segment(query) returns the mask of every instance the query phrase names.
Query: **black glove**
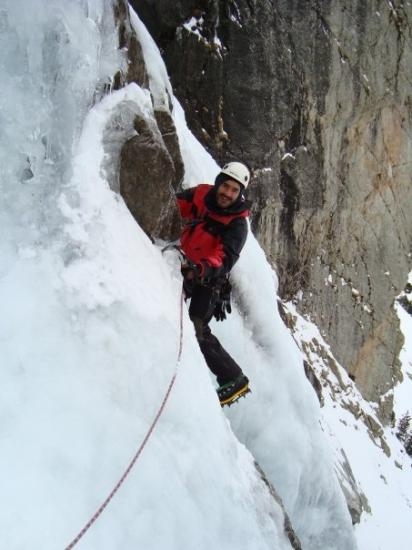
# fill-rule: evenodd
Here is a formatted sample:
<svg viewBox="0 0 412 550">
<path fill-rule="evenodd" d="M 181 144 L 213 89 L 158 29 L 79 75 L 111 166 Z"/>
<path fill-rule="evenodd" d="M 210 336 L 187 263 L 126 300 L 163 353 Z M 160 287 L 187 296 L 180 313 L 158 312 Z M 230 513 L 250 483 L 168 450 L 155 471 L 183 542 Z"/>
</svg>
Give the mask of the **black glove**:
<svg viewBox="0 0 412 550">
<path fill-rule="evenodd" d="M 194 281 L 194 280 L 197 276 L 197 270 L 196 265 L 186 263 L 181 265 L 181 272 L 183 277 L 185 281 Z"/>
<path fill-rule="evenodd" d="M 209 264 L 205 260 L 201 260 L 198 264 L 191 263 L 190 261 L 186 260 L 181 266 L 181 272 L 185 280 L 186 279 L 197 279 L 199 282 L 204 280 L 209 279 L 212 269 Z"/>
<path fill-rule="evenodd" d="M 230 314 L 232 310 L 231 305 L 231 286 L 229 281 L 225 281 L 220 290 L 219 296 L 216 302 L 213 314 L 217 321 L 225 321 L 227 314 L 225 313 Z"/>
</svg>

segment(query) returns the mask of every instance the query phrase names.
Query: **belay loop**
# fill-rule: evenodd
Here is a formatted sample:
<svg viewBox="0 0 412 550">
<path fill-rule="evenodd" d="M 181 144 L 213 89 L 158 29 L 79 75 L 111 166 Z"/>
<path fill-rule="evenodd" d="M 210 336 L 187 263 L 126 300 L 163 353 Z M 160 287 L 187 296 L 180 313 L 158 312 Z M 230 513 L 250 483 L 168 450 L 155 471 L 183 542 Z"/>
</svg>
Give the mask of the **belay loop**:
<svg viewBox="0 0 412 550">
<path fill-rule="evenodd" d="M 175 371 L 165 393 L 164 397 L 158 410 L 138 449 L 121 477 L 111 492 L 95 513 L 83 528 L 67 547 L 65 547 L 65 550 L 70 550 L 76 546 L 77 544 L 97 520 L 120 488 L 127 477 L 140 456 L 144 448 L 152 435 L 153 431 L 163 412 L 175 382 L 177 375 L 177 370 L 180 362 L 183 349 L 183 313 L 184 295 L 182 290 L 180 298 L 180 315 L 179 338 L 179 346 Z"/>
</svg>

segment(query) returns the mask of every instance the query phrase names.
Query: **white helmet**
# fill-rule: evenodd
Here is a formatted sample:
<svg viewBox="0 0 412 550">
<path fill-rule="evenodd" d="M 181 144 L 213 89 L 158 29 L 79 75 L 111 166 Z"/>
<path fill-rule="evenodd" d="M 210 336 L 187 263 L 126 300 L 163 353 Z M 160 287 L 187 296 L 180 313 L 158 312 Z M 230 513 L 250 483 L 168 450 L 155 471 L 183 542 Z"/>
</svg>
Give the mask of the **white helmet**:
<svg viewBox="0 0 412 550">
<path fill-rule="evenodd" d="M 250 173 L 247 167 L 243 163 L 239 162 L 229 162 L 223 166 L 220 173 L 229 176 L 229 178 L 234 180 L 241 184 L 245 190 L 249 184 L 250 178 Z"/>
</svg>

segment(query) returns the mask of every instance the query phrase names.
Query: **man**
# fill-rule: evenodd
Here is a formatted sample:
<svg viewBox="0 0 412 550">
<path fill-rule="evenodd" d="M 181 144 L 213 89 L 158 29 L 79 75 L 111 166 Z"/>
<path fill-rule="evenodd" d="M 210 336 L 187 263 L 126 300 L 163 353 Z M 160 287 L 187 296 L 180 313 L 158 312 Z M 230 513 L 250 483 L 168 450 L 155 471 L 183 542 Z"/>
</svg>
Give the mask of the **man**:
<svg viewBox="0 0 412 550">
<path fill-rule="evenodd" d="M 230 162 L 224 166 L 216 177 L 214 186 L 206 184 L 201 184 L 177 194 L 178 203 L 182 217 L 185 223 L 181 238 L 181 247 L 188 261 L 182 268 L 186 297 L 190 297 L 189 315 L 194 325 L 200 348 L 210 369 L 216 375 L 219 386 L 217 392 L 221 405 L 230 404 L 249 391 L 249 380 L 243 373 L 241 368 L 221 345 L 217 338 L 212 334 L 209 323 L 214 315 L 218 321 L 226 318 L 226 312 L 231 313 L 229 273 L 238 258 L 247 238 L 248 226 L 247 222 L 249 203 L 245 201 L 244 194 L 250 179 L 249 169 L 241 162 Z"/>
</svg>

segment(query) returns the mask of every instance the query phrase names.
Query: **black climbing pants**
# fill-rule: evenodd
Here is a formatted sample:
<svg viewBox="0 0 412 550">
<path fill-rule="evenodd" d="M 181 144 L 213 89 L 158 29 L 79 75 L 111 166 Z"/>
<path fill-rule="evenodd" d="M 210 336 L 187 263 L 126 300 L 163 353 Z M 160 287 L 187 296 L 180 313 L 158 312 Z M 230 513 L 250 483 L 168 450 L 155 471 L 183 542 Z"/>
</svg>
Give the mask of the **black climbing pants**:
<svg viewBox="0 0 412 550">
<path fill-rule="evenodd" d="M 216 302 L 219 296 L 219 289 L 199 284 L 192 285 L 189 291 L 186 289 L 187 296 L 191 296 L 191 302 L 189 308 L 189 315 L 194 325 L 198 342 L 207 364 L 209 368 L 216 377 L 219 385 L 224 384 L 238 377 L 242 372 L 240 367 L 222 346 L 219 341 L 212 333 L 209 324 L 212 318 Z"/>
</svg>

